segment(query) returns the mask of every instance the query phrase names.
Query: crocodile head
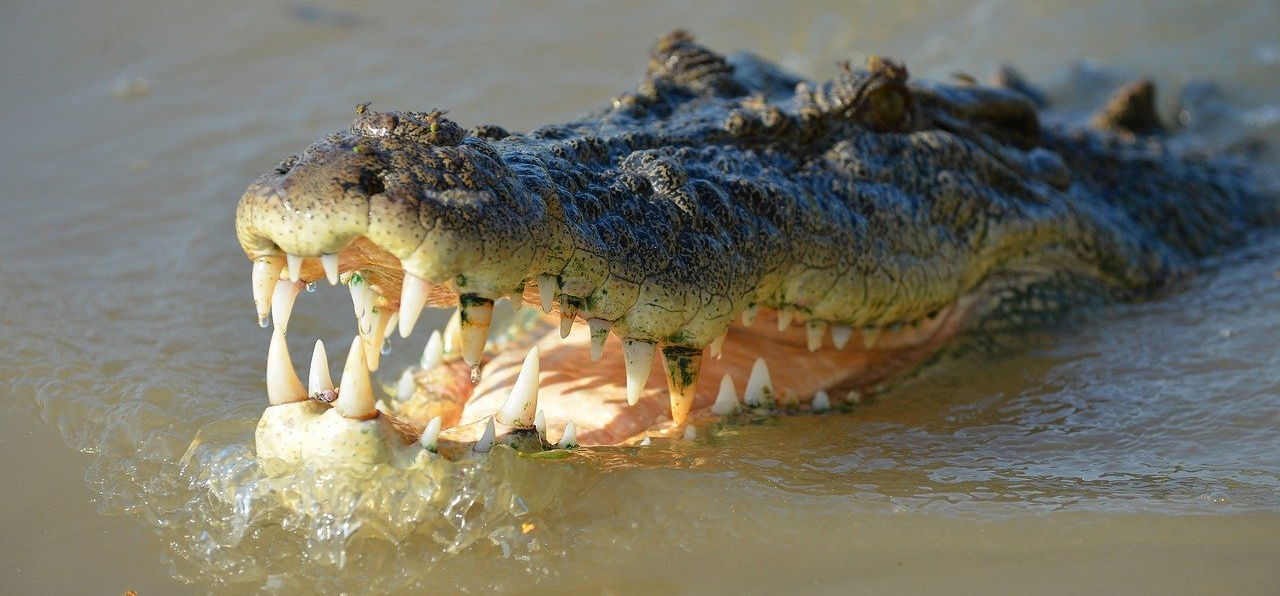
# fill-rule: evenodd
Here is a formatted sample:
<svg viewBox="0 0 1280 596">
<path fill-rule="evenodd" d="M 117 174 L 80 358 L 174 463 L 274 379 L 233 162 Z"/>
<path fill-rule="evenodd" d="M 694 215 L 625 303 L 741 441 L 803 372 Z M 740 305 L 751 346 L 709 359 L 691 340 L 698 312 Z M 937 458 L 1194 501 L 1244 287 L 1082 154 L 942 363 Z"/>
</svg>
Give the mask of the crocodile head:
<svg viewBox="0 0 1280 596">
<path fill-rule="evenodd" d="M 1020 323 L 1082 299 L 1133 292 L 1165 280 L 1187 260 L 1220 244 L 1200 233 L 1194 247 L 1178 241 L 1159 217 L 1183 214 L 1177 203 L 1196 191 L 1210 193 L 1219 203 L 1194 200 L 1188 226 L 1212 217 L 1230 221 L 1245 198 L 1230 185 L 1209 184 L 1218 170 L 1189 165 L 1145 192 L 1149 203 L 1110 201 L 1103 190 L 1158 171 L 1169 157 L 1132 139 L 1042 130 L 1034 103 L 1017 90 L 909 82 L 905 67 L 874 58 L 865 70 L 846 68 L 830 82 L 812 86 L 754 57 L 725 59 L 677 33 L 658 41 L 642 84 L 591 117 L 515 135 L 492 125 L 466 130 L 440 112 L 379 112 L 360 107 L 349 129 L 326 136 L 256 180 L 240 199 L 236 233 L 253 266 L 253 292 L 259 320 L 275 319 L 267 379 L 270 403 L 301 408 L 351 420 L 382 420 L 384 434 L 411 441 L 427 428 L 433 445 L 472 446 L 531 428 L 540 409 L 538 444 L 574 425 L 579 443 L 619 445 L 653 435 L 684 435 L 698 424 L 745 409 L 827 409 L 848 402 L 923 361 L 962 329 L 995 319 Z M 330 384 L 322 346 L 305 389 L 290 364 L 284 337 L 290 307 L 304 283 L 325 280 L 350 287 L 358 329 L 339 389 Z M 400 397 L 375 410 L 367 370 L 377 370 L 385 335 L 409 335 L 424 306 L 457 307 L 453 324 L 428 340 L 422 364 L 402 377 Z M 490 328 L 495 300 L 506 298 L 523 311 L 504 333 Z"/>
</svg>

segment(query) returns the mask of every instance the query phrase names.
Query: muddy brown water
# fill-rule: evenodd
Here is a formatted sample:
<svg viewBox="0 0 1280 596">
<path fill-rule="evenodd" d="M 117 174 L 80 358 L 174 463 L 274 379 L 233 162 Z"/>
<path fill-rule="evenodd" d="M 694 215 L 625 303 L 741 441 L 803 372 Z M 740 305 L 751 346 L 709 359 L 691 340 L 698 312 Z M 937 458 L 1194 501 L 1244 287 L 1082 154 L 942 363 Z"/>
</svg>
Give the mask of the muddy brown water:
<svg viewBox="0 0 1280 596">
<path fill-rule="evenodd" d="M 345 126 L 359 101 L 387 109 L 444 107 L 464 125 L 493 121 L 518 130 L 579 115 L 636 81 L 653 37 L 674 27 L 689 28 L 718 50 L 754 49 L 812 77 L 828 77 L 836 61 L 876 52 L 903 58 L 917 77 L 985 72 L 1006 60 L 1079 102 L 1104 78 L 1147 73 L 1163 84 L 1162 107 L 1172 111 L 1176 88 L 1195 80 L 1216 79 L 1231 109 L 1195 113 L 1194 133 L 1223 146 L 1251 136 L 1280 142 L 1280 7 L 1270 0 L 1213 2 L 802 2 L 750 5 L 673 2 L 445 3 L 66 2 L 53 0 L 0 5 L 0 408 L 0 592 L 12 594 L 354 593 L 564 590 L 569 593 L 868 592 L 1276 594 L 1280 586 L 1280 284 L 1273 274 L 1280 242 L 1265 235 L 1157 301 L 1105 309 L 1012 355 L 945 363 L 851 414 L 791 417 L 646 449 L 585 450 L 569 460 L 536 463 L 502 454 L 482 463 L 399 476 L 262 478 L 251 465 L 251 427 L 265 401 L 263 375 L 268 334 L 253 323 L 247 264 L 235 243 L 231 222 L 235 201 L 249 180 L 322 133 Z M 353 333 L 346 297 L 326 287 L 301 297 L 292 322 L 295 335 L 340 343 Z M 396 342 L 389 362 L 409 363 L 426 339 L 422 324 L 413 339 Z M 452 494 L 432 493 L 440 473 L 452 477 Z M 309 348 L 298 341 L 293 361 L 305 364 Z"/>
</svg>

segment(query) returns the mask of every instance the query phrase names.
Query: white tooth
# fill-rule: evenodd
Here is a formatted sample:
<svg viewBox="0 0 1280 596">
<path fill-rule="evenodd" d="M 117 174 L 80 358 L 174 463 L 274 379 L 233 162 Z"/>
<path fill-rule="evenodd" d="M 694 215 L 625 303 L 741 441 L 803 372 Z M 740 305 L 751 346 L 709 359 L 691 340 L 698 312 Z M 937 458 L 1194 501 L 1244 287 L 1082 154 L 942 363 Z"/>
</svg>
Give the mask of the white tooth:
<svg viewBox="0 0 1280 596">
<path fill-rule="evenodd" d="M 308 394 L 313 395 L 335 389 L 330 374 L 326 351 L 322 340 L 317 340 L 314 347 L 309 371 Z"/>
<path fill-rule="evenodd" d="M 397 328 L 400 315 L 398 311 L 394 312 L 391 312 L 388 318 L 388 321 L 382 335 L 384 340 L 389 338 L 396 329 Z"/>
<path fill-rule="evenodd" d="M 822 346 L 824 336 L 828 326 L 827 321 L 815 320 L 810 320 L 806 322 L 806 328 L 808 349 L 811 353 L 819 350 Z"/>
<path fill-rule="evenodd" d="M 639 445 L 642 446 L 650 446 L 651 444 L 651 437 L 647 436 L 645 438 L 640 441 Z"/>
<path fill-rule="evenodd" d="M 828 411 L 830 408 L 830 399 L 828 394 L 822 390 L 818 390 L 815 394 L 811 403 L 811 410 L 815 413 L 820 413 Z"/>
<path fill-rule="evenodd" d="M 437 451 L 439 434 L 442 426 L 442 420 L 440 416 L 435 416 L 427 424 L 418 442 L 425 448 L 433 453 Z"/>
<path fill-rule="evenodd" d="M 442 348 L 444 353 L 456 356 L 461 348 L 461 308 L 455 310 L 448 322 L 442 334 L 443 340 Z"/>
<path fill-rule="evenodd" d="M 831 330 L 833 345 L 839 350 L 843 350 L 852 336 L 853 328 L 845 325 L 836 325 L 831 328 Z"/>
<path fill-rule="evenodd" d="M 496 432 L 493 417 L 489 417 L 486 426 L 480 438 L 473 447 L 473 451 L 480 453 L 488 453 L 491 449 L 495 438 Z"/>
<path fill-rule="evenodd" d="M 427 300 L 428 282 L 411 274 L 406 271 L 403 282 L 400 299 L 398 329 L 401 338 L 407 338 L 411 333 Z"/>
<path fill-rule="evenodd" d="M 635 406 L 650 374 L 652 361 L 656 347 L 654 343 L 643 340 L 627 338 L 623 340 L 623 348 L 626 374 L 627 398 L 629 405 Z"/>
<path fill-rule="evenodd" d="M 879 327 L 872 327 L 868 326 L 863 328 L 862 332 L 864 347 L 869 349 L 874 347 L 879 337 L 881 330 Z"/>
<path fill-rule="evenodd" d="M 265 328 L 267 324 L 266 319 L 271 311 L 271 300 L 277 281 L 284 266 L 285 260 L 283 256 L 275 255 L 260 258 L 254 261 L 252 267 L 251 286 L 256 312 L 260 326 Z"/>
<path fill-rule="evenodd" d="M 339 254 L 325 254 L 320 257 L 321 263 L 326 275 L 326 277 L 331 286 L 339 283 Z"/>
<path fill-rule="evenodd" d="M 416 392 L 417 387 L 412 368 L 406 368 L 397 382 L 396 389 L 396 401 L 404 401 L 412 397 Z"/>
<path fill-rule="evenodd" d="M 777 329 L 780 331 L 785 331 L 790 325 L 794 314 L 791 310 L 779 309 L 777 312 Z"/>
<path fill-rule="evenodd" d="M 709 347 L 710 347 L 710 353 L 713 358 L 719 360 L 722 355 L 722 349 L 727 337 L 728 330 L 726 328 L 726 331 L 713 340 Z"/>
<path fill-rule="evenodd" d="M 348 418 L 365 419 L 375 416 L 377 412 L 364 350 L 361 339 L 357 337 L 353 341 L 345 362 L 340 384 L 338 399 L 333 404 L 340 415 Z"/>
<path fill-rule="evenodd" d="M 726 373 L 722 379 L 717 397 L 715 401 L 710 408 L 711 413 L 721 416 L 726 416 L 736 412 L 739 408 L 739 402 L 735 386 L 731 377 Z"/>
<path fill-rule="evenodd" d="M 589 326 L 591 342 L 591 362 L 599 362 L 602 356 L 604 345 L 611 327 L 611 322 L 602 319 L 592 318 L 587 321 Z"/>
<path fill-rule="evenodd" d="M 433 330 L 421 356 L 419 362 L 420 368 L 424 371 L 429 371 L 440 365 L 444 360 L 445 355 L 444 342 L 440 330 Z"/>
<path fill-rule="evenodd" d="M 269 403 L 275 405 L 301 401 L 307 398 L 307 394 L 292 364 L 288 350 L 283 330 L 277 326 L 273 331 L 272 337 L 267 358 L 267 386 Z"/>
<path fill-rule="evenodd" d="M 370 322 L 369 328 L 361 330 L 359 337 L 365 351 L 365 360 L 371 372 L 379 369 L 382 348 L 386 329 L 389 325 L 392 312 L 384 306 L 379 308 L 371 308 L 366 320 Z"/>
<path fill-rule="evenodd" d="M 765 404 L 774 394 L 772 383 L 767 365 L 763 358 L 757 358 L 752 368 L 747 385 L 743 394 L 743 402 L 750 407 L 757 407 Z"/>
<path fill-rule="evenodd" d="M 303 260 L 303 257 L 289 253 L 286 256 L 286 260 L 288 271 L 290 281 L 296 282 L 300 281 L 300 272 Z"/>
<path fill-rule="evenodd" d="M 756 318 L 758 314 L 759 307 L 758 304 L 751 304 L 742 312 L 742 319 L 744 326 L 751 326 Z"/>
<path fill-rule="evenodd" d="M 460 296 L 460 319 L 462 358 L 473 369 L 479 365 L 483 355 L 492 318 L 493 304 L 491 300 L 468 294 Z"/>
<path fill-rule="evenodd" d="M 443 361 L 444 357 L 443 340 L 439 330 L 433 330 L 427 343 L 419 363 L 421 368 L 425 371 L 429 371 L 440 365 Z"/>
<path fill-rule="evenodd" d="M 578 446 L 576 434 L 576 428 L 574 423 L 571 419 L 567 424 L 560 440 L 557 445 L 559 448 L 568 449 Z"/>
<path fill-rule="evenodd" d="M 301 282 L 292 282 L 285 280 L 278 280 L 273 292 L 271 306 L 272 321 L 275 326 L 283 331 L 287 332 L 288 323 L 296 298 L 305 285 Z"/>
<path fill-rule="evenodd" d="M 683 439 L 688 440 L 692 440 L 697 438 L 697 429 L 694 425 L 690 425 L 685 427 L 683 434 Z"/>
<path fill-rule="evenodd" d="M 348 283 L 353 305 L 354 313 L 356 317 L 359 331 L 365 329 L 367 316 L 370 310 L 374 305 L 376 296 L 367 280 L 361 272 L 357 272 L 350 277 Z"/>
<path fill-rule="evenodd" d="M 537 414 L 537 401 L 539 385 L 539 348 L 535 345 L 527 355 L 516 379 L 507 398 L 495 415 L 497 421 L 509 427 L 523 429 L 533 428 Z"/>
<path fill-rule="evenodd" d="M 557 288 L 556 277 L 547 274 L 537 275 L 536 281 L 539 288 L 541 305 L 544 314 L 550 314 L 553 306 L 553 300 Z"/>
<path fill-rule="evenodd" d="M 546 429 L 545 416 L 543 410 L 538 410 L 535 415 L 534 422 L 534 426 L 536 431 L 540 437 L 545 437 L 546 433 Z"/>
</svg>

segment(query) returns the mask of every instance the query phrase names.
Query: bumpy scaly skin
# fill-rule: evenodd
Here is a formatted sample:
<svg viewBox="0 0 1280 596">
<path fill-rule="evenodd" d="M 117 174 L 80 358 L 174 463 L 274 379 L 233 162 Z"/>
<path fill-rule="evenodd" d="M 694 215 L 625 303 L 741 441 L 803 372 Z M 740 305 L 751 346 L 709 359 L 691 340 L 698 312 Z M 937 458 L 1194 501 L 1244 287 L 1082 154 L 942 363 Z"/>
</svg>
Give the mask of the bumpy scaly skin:
<svg viewBox="0 0 1280 596">
<path fill-rule="evenodd" d="M 909 82 L 903 67 L 873 59 L 867 71 L 846 68 L 832 81 L 812 86 L 753 57 L 722 58 L 677 32 L 658 41 L 640 87 L 615 99 L 611 107 L 580 120 L 514 135 L 492 125 L 466 131 L 439 112 L 362 112 L 348 130 L 326 136 L 254 182 L 240 201 L 236 222 L 239 241 L 251 259 L 287 252 L 308 257 L 338 252 L 362 235 L 401 261 L 406 272 L 488 300 L 511 294 L 539 275 L 554 276 L 561 310 L 612 322 L 613 334 L 679 348 L 703 348 L 725 331 L 732 319 L 752 304 L 795 312 L 802 318 L 858 327 L 912 324 L 968 297 L 976 297 L 977 312 L 995 312 L 1010 288 L 1046 288 L 1058 300 L 1086 287 L 1090 295 L 1128 295 L 1149 289 L 1240 237 L 1240 231 L 1273 217 L 1274 204 L 1235 166 L 1171 155 L 1156 143 L 1120 133 L 1042 129 L 1033 101 L 1014 89 Z"/>
</svg>

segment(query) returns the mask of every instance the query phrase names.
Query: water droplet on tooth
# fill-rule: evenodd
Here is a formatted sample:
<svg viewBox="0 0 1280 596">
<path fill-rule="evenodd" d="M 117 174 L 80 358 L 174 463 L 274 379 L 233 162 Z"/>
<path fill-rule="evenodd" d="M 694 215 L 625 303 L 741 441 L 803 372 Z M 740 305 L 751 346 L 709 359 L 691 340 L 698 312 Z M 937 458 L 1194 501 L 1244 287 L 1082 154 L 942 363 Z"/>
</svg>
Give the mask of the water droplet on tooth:
<svg viewBox="0 0 1280 596">
<path fill-rule="evenodd" d="M 692 408 L 696 392 L 696 385 L 700 372 L 703 355 L 703 350 L 676 346 L 664 346 L 662 351 L 669 392 L 670 405 L 672 420 L 678 425 L 684 425 Z"/>
<path fill-rule="evenodd" d="M 295 301 L 302 288 L 303 284 L 299 282 L 291 282 L 284 280 L 278 280 L 273 291 L 271 301 L 272 323 L 283 332 L 287 332 L 288 324 Z"/>
<path fill-rule="evenodd" d="M 297 255 L 291 254 L 286 254 L 286 262 L 290 281 L 295 282 L 300 281 L 300 273 L 303 260 L 303 257 Z"/>
<path fill-rule="evenodd" d="M 348 418 L 367 419 L 377 414 L 368 367 L 365 358 L 365 351 L 360 337 L 353 338 L 341 377 L 338 399 L 334 403 L 334 407 L 340 415 Z"/>
<path fill-rule="evenodd" d="M 314 346 L 310 366 L 307 394 L 313 395 L 333 390 L 334 386 L 329 371 L 326 351 L 322 340 L 317 340 Z"/>
<path fill-rule="evenodd" d="M 285 258 L 278 255 L 257 258 L 252 264 L 251 286 L 256 313 L 261 327 L 266 327 L 266 318 L 271 312 L 272 295 L 281 272 L 285 264 Z"/>
<path fill-rule="evenodd" d="M 656 346 L 653 342 L 638 339 L 626 338 L 623 342 L 624 357 L 626 374 L 627 398 L 629 405 L 635 406 L 650 374 L 652 362 Z"/>
<path fill-rule="evenodd" d="M 870 349 L 874 347 L 881 333 L 881 328 L 869 326 L 862 329 L 863 342 L 865 348 Z"/>
<path fill-rule="evenodd" d="M 828 325 L 827 321 L 815 320 L 810 320 L 806 322 L 807 345 L 809 352 L 815 352 L 821 348 Z"/>
<path fill-rule="evenodd" d="M 492 318 L 493 308 L 493 301 L 474 294 L 464 294 L 459 297 L 460 304 L 459 308 L 462 356 L 464 361 L 473 368 L 479 365 L 484 353 L 486 341 Z"/>
<path fill-rule="evenodd" d="M 602 356 L 604 345 L 611 327 L 611 322 L 602 319 L 592 318 L 587 321 L 590 330 L 591 346 L 591 362 L 599 362 Z"/>
<path fill-rule="evenodd" d="M 820 413 L 828 411 L 831 408 L 829 395 L 824 390 L 818 390 L 815 394 L 811 403 L 811 410 L 815 413 Z"/>
<path fill-rule="evenodd" d="M 732 378 L 726 373 L 722 378 L 716 400 L 710 408 L 711 413 L 721 416 L 725 416 L 735 413 L 739 408 L 739 402 L 737 393 Z"/>
<path fill-rule="evenodd" d="M 767 365 L 763 358 L 757 358 L 753 365 L 743 396 L 743 403 L 751 407 L 758 407 L 765 404 L 774 394 L 772 383 Z"/>
<path fill-rule="evenodd" d="M 442 426 L 442 420 L 440 416 L 434 416 L 427 424 L 419 440 L 422 447 L 433 453 L 437 451 L 438 445 L 438 439 Z"/>
<path fill-rule="evenodd" d="M 428 295 L 428 282 L 411 274 L 406 271 L 403 282 L 400 299 L 398 329 L 400 336 L 405 339 L 410 335 L 426 303 Z"/>
<path fill-rule="evenodd" d="M 723 347 L 727 337 L 728 330 L 727 330 L 712 341 L 709 347 L 711 356 L 717 360 L 721 359 Z"/>
<path fill-rule="evenodd" d="M 557 445 L 559 448 L 566 449 L 570 449 L 578 446 L 576 434 L 576 427 L 572 419 L 567 423 L 560 440 Z"/>
<path fill-rule="evenodd" d="M 440 365 L 443 361 L 444 357 L 443 341 L 440 331 L 433 330 L 425 347 L 419 363 L 421 368 L 425 371 L 429 371 Z"/>
<path fill-rule="evenodd" d="M 267 357 L 267 388 L 269 403 L 275 405 L 301 401 L 307 398 L 307 394 L 293 366 L 288 350 L 284 332 L 281 328 L 275 327 L 273 333 Z"/>
<path fill-rule="evenodd" d="M 537 401 L 539 385 L 539 348 L 535 345 L 527 355 L 516 379 L 507 398 L 495 415 L 498 422 L 510 427 L 522 429 L 534 428 L 537 411 Z"/>
<path fill-rule="evenodd" d="M 832 341 L 834 346 L 839 350 L 843 350 L 852 336 L 853 328 L 845 325 L 834 325 L 831 329 Z"/>
<path fill-rule="evenodd" d="M 789 310 L 779 309 L 777 312 L 777 329 L 780 331 L 784 331 L 790 326 L 794 313 Z"/>
<path fill-rule="evenodd" d="M 339 283 L 339 254 L 325 254 L 320 257 L 322 266 L 325 272 L 326 277 L 331 286 Z"/>
<path fill-rule="evenodd" d="M 555 276 L 544 274 L 537 276 L 536 281 L 539 288 L 541 307 L 545 315 L 552 312 L 554 295 L 557 289 L 557 285 Z"/>
<path fill-rule="evenodd" d="M 477 453 L 488 453 L 491 449 L 496 435 L 496 431 L 493 417 L 490 417 L 480 438 L 473 447 L 473 451 Z"/>
</svg>

